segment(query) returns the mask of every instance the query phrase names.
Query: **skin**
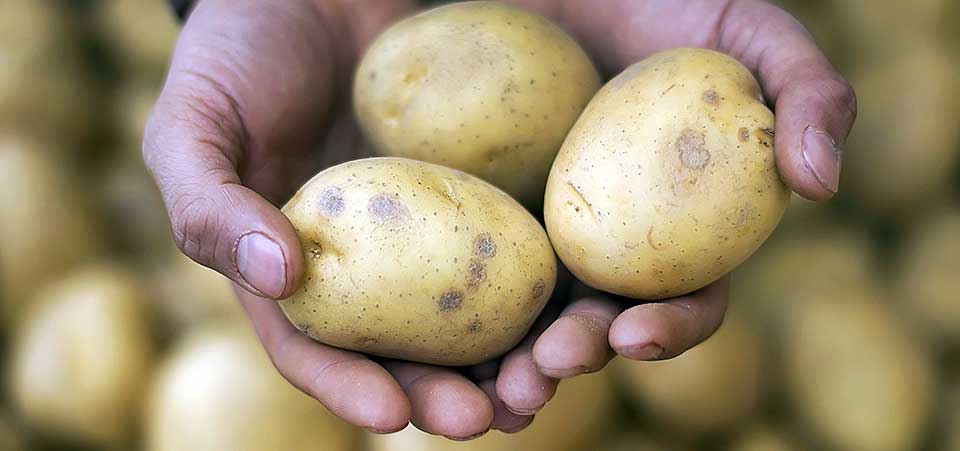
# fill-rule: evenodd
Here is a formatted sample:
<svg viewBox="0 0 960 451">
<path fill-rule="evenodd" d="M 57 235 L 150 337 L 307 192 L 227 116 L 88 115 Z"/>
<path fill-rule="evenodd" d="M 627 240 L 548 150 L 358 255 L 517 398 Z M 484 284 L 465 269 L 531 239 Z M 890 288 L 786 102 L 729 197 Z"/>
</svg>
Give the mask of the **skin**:
<svg viewBox="0 0 960 451">
<path fill-rule="evenodd" d="M 720 324 L 728 299 L 728 276 L 690 295 L 623 309 L 614 297 L 578 287 L 544 311 L 530 335 L 499 362 L 460 372 L 426 365 L 371 360 L 364 355 L 321 345 L 299 332 L 284 316 L 278 305 L 265 299 L 286 298 L 298 289 L 303 275 L 303 255 L 293 227 L 277 208 L 312 174 L 331 163 L 367 155 L 347 109 L 350 77 L 358 55 L 385 24 L 413 9 L 411 1 L 290 0 L 282 3 L 247 0 L 199 0 L 180 37 L 165 87 L 147 126 L 143 155 L 164 196 L 178 245 L 190 257 L 227 275 L 237 284 L 240 298 L 275 365 L 286 378 L 349 422 L 380 432 L 400 430 L 410 421 L 427 432 L 464 440 L 492 428 L 516 430 L 551 398 L 558 379 L 600 369 L 615 352 L 630 359 L 668 358 L 679 354 L 708 337 Z M 828 61 L 802 26 L 784 10 L 758 0 L 677 1 L 669 0 L 582 2 L 574 0 L 513 1 L 548 15 L 577 37 L 606 73 L 614 73 L 656 51 L 680 46 L 716 48 L 740 60 L 756 75 L 776 114 L 776 157 L 780 175 L 794 191 L 812 200 L 826 200 L 835 195 L 840 166 L 839 151 L 855 118 L 854 92 Z M 828 141 L 802 140 L 804 130 L 821 131 Z"/>
</svg>

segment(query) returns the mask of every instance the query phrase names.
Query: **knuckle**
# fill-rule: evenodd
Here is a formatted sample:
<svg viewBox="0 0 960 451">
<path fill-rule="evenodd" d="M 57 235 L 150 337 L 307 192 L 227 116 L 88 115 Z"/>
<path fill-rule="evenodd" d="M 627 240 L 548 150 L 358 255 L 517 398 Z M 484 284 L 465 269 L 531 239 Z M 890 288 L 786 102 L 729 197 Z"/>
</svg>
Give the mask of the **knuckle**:
<svg viewBox="0 0 960 451">
<path fill-rule="evenodd" d="M 179 249 L 202 265 L 211 266 L 215 264 L 218 251 L 222 241 L 224 229 L 216 203 L 202 196 L 191 194 L 181 194 L 175 198 L 171 208 L 171 221 L 173 228 L 174 239 Z"/>
</svg>

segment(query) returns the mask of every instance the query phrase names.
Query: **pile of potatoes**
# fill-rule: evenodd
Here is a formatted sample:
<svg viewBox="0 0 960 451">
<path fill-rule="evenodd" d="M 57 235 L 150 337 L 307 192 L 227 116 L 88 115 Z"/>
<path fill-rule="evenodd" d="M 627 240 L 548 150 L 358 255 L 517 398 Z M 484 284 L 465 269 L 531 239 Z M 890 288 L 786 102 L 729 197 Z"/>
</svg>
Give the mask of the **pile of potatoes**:
<svg viewBox="0 0 960 451">
<path fill-rule="evenodd" d="M 11 0 L 0 3 L 0 279 L 0 451 L 130 450 L 169 451 L 322 449 L 326 451 L 499 450 L 568 451 L 960 451 L 960 277 L 960 138 L 955 127 L 929 118 L 957 118 L 958 63 L 954 23 L 960 8 L 948 0 L 913 2 L 846 0 L 784 1 L 802 17 L 861 95 L 860 123 L 847 143 L 839 199 L 820 206 L 790 196 L 772 161 L 773 120 L 752 75 L 730 57 L 704 50 L 680 49 L 649 56 L 617 74 L 600 72 L 574 38 L 544 17 L 495 2 L 474 2 L 438 8 L 394 24 L 369 46 L 355 73 L 353 107 L 360 130 L 379 157 L 340 164 L 316 175 L 282 208 L 300 234 L 308 269 L 302 290 L 280 304 L 293 324 L 318 341 L 381 356 L 459 367 L 496 358 L 521 340 L 555 291 L 562 264 L 585 284 L 623 296 L 625 304 L 654 301 L 690 292 L 736 269 L 727 320 L 710 340 L 673 360 L 657 362 L 614 361 L 605 371 L 565 381 L 530 428 L 518 434 L 491 433 L 463 444 L 428 435 L 413 428 L 382 437 L 347 426 L 279 376 L 259 344 L 227 279 L 177 253 L 162 202 L 139 158 L 143 124 L 160 88 L 178 27 L 161 0 Z"/>
</svg>

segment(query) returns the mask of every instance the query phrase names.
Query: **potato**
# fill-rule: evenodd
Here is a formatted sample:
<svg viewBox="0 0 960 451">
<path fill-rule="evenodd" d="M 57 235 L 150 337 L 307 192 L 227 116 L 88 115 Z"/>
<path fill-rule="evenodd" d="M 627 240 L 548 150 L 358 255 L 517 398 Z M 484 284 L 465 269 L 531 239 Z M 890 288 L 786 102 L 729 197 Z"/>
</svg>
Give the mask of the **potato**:
<svg viewBox="0 0 960 451">
<path fill-rule="evenodd" d="M 184 337 L 159 371 L 151 391 L 144 432 L 146 451 L 269 451 L 282 450 L 351 451 L 355 449 L 357 431 L 327 411 L 321 404 L 292 386 L 277 373 L 248 326 L 212 324 Z"/>
<path fill-rule="evenodd" d="M 794 293 L 801 293 L 824 287 L 842 288 L 852 286 L 861 286 L 872 281 L 872 275 L 879 270 L 875 262 L 876 255 L 867 236 L 860 230 L 837 225 L 820 223 L 808 225 L 784 234 L 778 232 L 774 238 L 737 270 L 734 277 L 732 298 L 743 311 L 749 315 L 754 323 L 762 327 L 776 339 L 782 332 L 784 323 L 791 320 L 789 308 Z"/>
<path fill-rule="evenodd" d="M 789 192 L 779 177 L 772 152 L 774 115 L 764 105 L 759 88 L 749 71 L 733 58 L 709 50 L 679 49 L 656 54 L 634 65 L 613 79 L 596 95 L 569 134 L 553 166 L 547 186 L 544 211 L 548 233 L 562 262 L 582 281 L 595 288 L 633 298 L 660 299 L 686 294 L 713 282 L 744 261 L 775 228 L 788 202 Z"/>
<path fill-rule="evenodd" d="M 960 267 L 960 208 L 953 206 L 938 211 L 914 225 L 900 252 L 900 258 L 894 259 L 897 264 L 898 299 L 903 307 L 932 337 L 953 343 L 960 343 L 960 305 L 958 295 L 960 291 L 960 279 L 957 272 Z"/>
<path fill-rule="evenodd" d="M 516 434 L 505 434 L 498 431 L 491 431 L 477 439 L 465 442 L 457 442 L 424 433 L 411 426 L 398 433 L 387 435 L 369 435 L 368 451 L 516 451 L 583 451 L 596 449 L 597 442 L 606 435 L 607 427 L 613 419 L 614 394 L 611 389 L 610 380 L 605 371 L 597 374 L 581 376 L 563 381 L 558 388 L 557 394 L 536 417 L 530 427 Z"/>
<path fill-rule="evenodd" d="M 543 228 L 523 207 L 500 190 L 468 174 L 442 166 L 401 158 L 373 158 L 345 163 L 326 170 L 312 179 L 282 208 L 297 230 L 306 258 L 305 281 L 301 290 L 280 304 L 293 324 L 315 339 L 334 346 L 382 356 L 443 365 L 466 365 L 482 362 L 505 353 L 522 339 L 552 293 L 557 277 L 556 259 Z"/>
<path fill-rule="evenodd" d="M 730 451 L 800 451 L 805 449 L 788 434 L 784 431 L 778 429 L 766 424 L 758 423 L 751 426 L 738 434 L 730 445 L 726 448 Z"/>
<path fill-rule="evenodd" d="M 145 289 L 133 276 L 117 268 L 106 266 L 83 267 L 51 285 L 31 301 L 31 311 L 17 331 L 10 371 L 14 401 L 19 413 L 29 427 L 41 434 L 65 442 L 112 449 L 130 444 L 134 425 L 152 357 L 152 339 L 145 309 Z"/>
<path fill-rule="evenodd" d="M 10 416 L 4 413 L 0 413 L 0 450 L 7 451 L 24 451 L 25 449 L 24 441 L 20 432 L 10 417 Z"/>
<path fill-rule="evenodd" d="M 90 203 L 81 190 L 78 182 L 67 168 L 68 163 L 55 157 L 55 151 L 40 141 L 26 137 L 0 133 L 0 180 L 4 180 L 0 193 L 0 257 L 0 319 L 9 324 L 15 321 L 33 292 L 79 262 L 87 260 L 101 253 L 104 247 L 104 240 Z"/>
<path fill-rule="evenodd" d="M 569 35 L 543 17 L 499 2 L 477 1 L 440 7 L 399 22 L 384 32 L 368 49 L 358 68 L 354 86 L 354 102 L 357 118 L 367 137 L 382 155 L 413 158 L 456 168 L 485 179 L 536 210 L 542 203 L 547 174 L 566 134 L 601 83 L 588 56 Z"/>
<path fill-rule="evenodd" d="M 99 29 L 105 34 L 104 39 L 109 45 L 113 46 L 127 75 L 158 80 L 162 78 L 173 52 L 180 28 L 174 15 L 166 3 L 149 0 L 100 0 L 95 12 Z"/>
<path fill-rule="evenodd" d="M 690 448 L 681 445 L 660 439 L 651 438 L 636 432 L 631 428 L 617 434 L 611 439 L 604 442 L 598 447 L 594 444 L 590 446 L 582 448 L 582 451 L 685 451 Z"/>
<path fill-rule="evenodd" d="M 76 20 L 65 13 L 67 9 L 54 0 L 5 0 L 0 3 L 0 128 L 27 129 L 49 136 L 54 136 L 67 142 L 88 137 L 95 115 L 94 85 L 83 63 L 78 30 L 73 24 Z"/>
<path fill-rule="evenodd" d="M 648 409 L 651 414 L 672 430 L 697 435 L 720 431 L 738 423 L 757 411 L 764 394 L 765 368 L 760 337 L 739 316 L 729 316 L 716 334 L 700 345 L 673 359 L 653 362 L 615 361 L 615 369 L 627 393 Z"/>
<path fill-rule="evenodd" d="M 169 332 L 181 333 L 187 329 L 217 319 L 244 318 L 244 312 L 237 299 L 230 280 L 218 273 L 193 261 L 179 252 L 171 244 L 171 252 L 157 259 L 160 264 L 150 272 L 150 284 L 158 318 Z"/>
<path fill-rule="evenodd" d="M 882 296 L 873 292 L 870 285 L 846 288 L 824 287 L 820 290 L 797 291 L 791 306 L 783 354 L 789 397 L 802 421 L 831 449 L 840 450 L 902 451 L 916 448 L 930 420 L 935 386 L 933 361 L 928 348 L 885 304 Z"/>
<path fill-rule="evenodd" d="M 933 205 L 951 192 L 955 171 L 960 161 L 960 127 L 930 121 L 931 117 L 955 118 L 960 116 L 960 64 L 948 58 L 948 52 L 931 41 L 917 38 L 903 38 L 914 44 L 897 52 L 889 51 L 858 67 L 852 74 L 852 83 L 856 87 L 860 104 L 858 119 L 849 139 L 844 157 L 846 184 L 840 190 L 854 195 L 858 205 L 896 220 L 904 220 Z"/>
</svg>

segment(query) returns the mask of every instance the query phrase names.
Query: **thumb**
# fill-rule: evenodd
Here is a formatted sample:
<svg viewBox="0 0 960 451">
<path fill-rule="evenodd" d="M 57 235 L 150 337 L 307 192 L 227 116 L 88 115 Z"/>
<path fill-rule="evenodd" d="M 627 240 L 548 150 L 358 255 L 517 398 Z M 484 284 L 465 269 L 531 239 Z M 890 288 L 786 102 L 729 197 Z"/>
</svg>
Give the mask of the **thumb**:
<svg viewBox="0 0 960 451">
<path fill-rule="evenodd" d="M 287 297 L 297 290 L 302 273 L 302 251 L 293 226 L 277 207 L 241 183 L 237 168 L 249 139 L 235 99 L 223 84 L 208 76 L 198 76 L 194 73 L 172 73 L 147 124 L 143 149 L 145 162 L 160 188 L 171 222 L 174 238 L 180 250 L 197 262 L 216 270 L 257 296 L 277 299 Z"/>
</svg>

